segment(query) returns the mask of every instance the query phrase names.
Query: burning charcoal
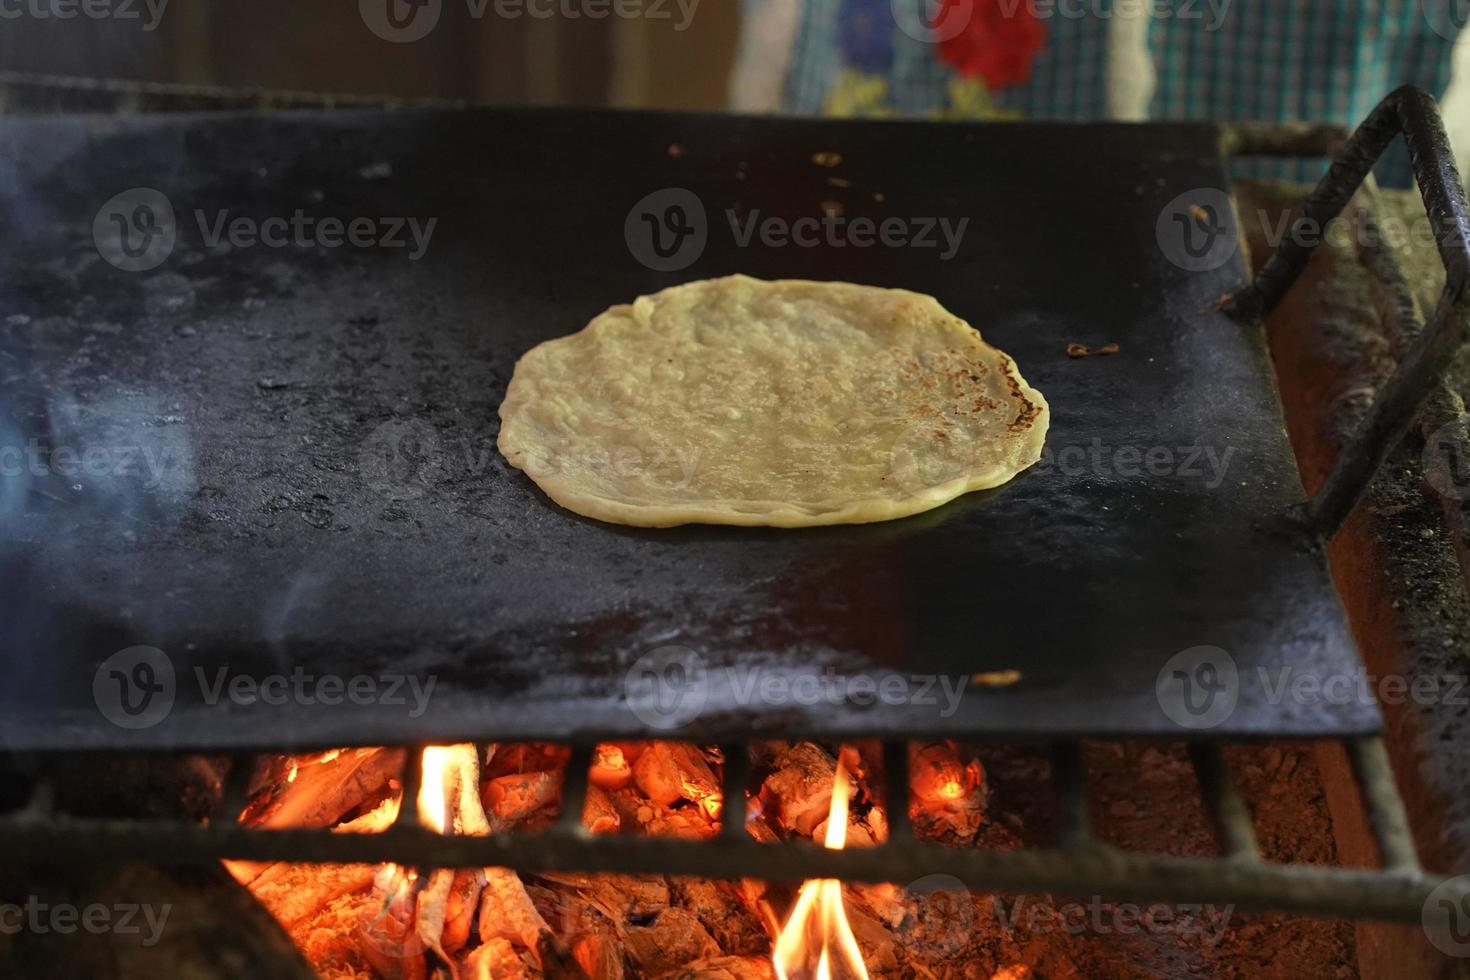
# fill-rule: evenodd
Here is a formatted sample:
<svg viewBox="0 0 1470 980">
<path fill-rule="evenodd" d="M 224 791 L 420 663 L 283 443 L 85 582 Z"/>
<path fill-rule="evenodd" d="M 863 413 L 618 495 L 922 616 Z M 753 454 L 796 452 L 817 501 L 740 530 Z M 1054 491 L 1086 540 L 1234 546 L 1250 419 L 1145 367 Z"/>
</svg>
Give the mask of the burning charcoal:
<svg viewBox="0 0 1470 980">
<path fill-rule="evenodd" d="M 912 798 L 910 812 L 916 831 L 922 838 L 930 840 L 948 836 L 964 841 L 972 840 L 982 824 L 986 797 L 983 773 L 977 760 L 964 762 L 953 743 L 943 742 L 910 748 Z"/>
<path fill-rule="evenodd" d="M 284 926 L 289 928 L 305 921 L 315 915 L 324 907 L 342 896 L 361 891 L 371 886 L 379 870 L 378 866 L 362 864 L 354 865 L 302 865 L 279 863 L 271 866 L 251 883 L 250 888 L 256 899 Z"/>
<path fill-rule="evenodd" d="M 461 869 L 456 872 L 446 905 L 446 912 L 442 943 L 445 950 L 453 955 L 465 946 L 474 927 L 482 893 L 486 883 L 485 872 L 480 869 Z"/>
<path fill-rule="evenodd" d="M 576 891 L 583 899 L 611 922 L 619 925 L 633 918 L 650 918 L 669 905 L 670 897 L 669 886 L 663 877 L 610 874 L 591 875 L 572 872 L 542 873 L 541 878 Z"/>
<path fill-rule="evenodd" d="M 634 777 L 638 786 L 653 802 L 667 807 L 682 799 L 700 803 L 710 816 L 717 816 L 720 809 L 720 784 L 699 748 L 687 743 L 662 741 L 647 746 L 634 765 Z"/>
<path fill-rule="evenodd" d="M 589 774 L 589 780 L 592 786 L 609 791 L 620 789 L 628 784 L 634 778 L 631 764 L 622 748 L 615 743 L 605 743 L 596 746 Z"/>
<path fill-rule="evenodd" d="M 672 896 L 678 905 L 692 911 L 726 954 L 754 955 L 765 953 L 769 947 L 769 937 L 761 921 L 755 913 L 755 904 L 748 902 L 738 885 L 695 878 L 673 878 L 670 883 Z"/>
<path fill-rule="evenodd" d="M 359 933 L 359 949 L 365 961 L 385 980 L 426 980 L 427 971 L 423 944 L 417 933 L 415 915 L 418 881 L 394 865 L 385 865 L 378 873 L 373 888 L 374 901 L 365 909 Z"/>
<path fill-rule="evenodd" d="M 618 811 L 606 793 L 595 785 L 589 785 L 583 817 L 583 826 L 592 834 L 610 834 L 617 833 L 621 826 L 621 822 Z"/>
<path fill-rule="evenodd" d="M 508 829 L 539 815 L 546 816 L 548 811 L 559 803 L 563 776 L 561 772 L 537 772 L 497 777 L 486 784 L 481 795 L 485 809 L 500 830 Z"/>
<path fill-rule="evenodd" d="M 766 779 L 761 794 L 775 800 L 775 813 L 780 827 L 807 837 L 812 837 L 818 826 L 826 820 L 836 771 L 835 759 L 815 743 L 804 742 L 794 744 L 776 758 L 773 773 Z"/>
<path fill-rule="evenodd" d="M 484 767 L 484 776 L 490 780 L 504 776 L 543 772 L 560 772 L 567 765 L 570 755 L 569 747 L 552 743 L 504 743 L 495 747 L 492 757 Z"/>
<path fill-rule="evenodd" d="M 876 919 L 870 916 L 849 899 L 845 903 L 849 924 L 862 952 L 864 963 L 872 973 L 882 975 L 897 971 L 899 966 L 897 944 L 892 933 Z"/>
<path fill-rule="evenodd" d="M 550 928 L 535 907 L 516 872 L 502 868 L 486 868 L 486 884 L 481 896 L 478 932 L 483 943 L 496 939 L 511 939 L 530 950 L 544 969 L 548 970 L 565 959 Z"/>
<path fill-rule="evenodd" d="M 414 916 L 414 922 L 417 935 L 425 949 L 431 950 L 443 960 L 448 962 L 448 955 L 443 945 L 443 936 L 447 914 L 447 905 L 456 874 L 453 869 L 441 869 L 431 872 L 427 886 L 418 893 Z"/>
<path fill-rule="evenodd" d="M 515 949 L 510 942 L 504 939 L 492 939 L 473 950 L 466 958 L 460 973 L 461 980 L 533 980 L 539 975 Z"/>
<path fill-rule="evenodd" d="M 389 780 L 397 777 L 403 766 L 403 751 L 377 748 L 335 750 L 314 756 L 284 756 L 273 768 L 273 780 L 265 796 L 257 795 L 241 817 L 242 821 L 265 828 L 297 827 L 310 828 L 331 826 L 351 811 L 377 800 L 388 788 Z"/>
<path fill-rule="evenodd" d="M 628 956 L 642 974 L 657 975 L 682 967 L 690 963 L 715 957 L 720 955 L 719 947 L 693 914 L 681 908 L 665 908 L 648 926 L 629 926 L 623 933 Z"/>
<path fill-rule="evenodd" d="M 775 975 L 773 966 L 768 956 L 722 956 L 689 965 L 663 975 L 656 980 L 774 980 Z"/>
<path fill-rule="evenodd" d="M 583 935 L 573 946 L 572 953 L 576 962 L 586 976 L 598 980 L 623 980 L 625 975 L 624 960 L 620 945 L 615 936 L 607 933 L 596 932 Z"/>
</svg>

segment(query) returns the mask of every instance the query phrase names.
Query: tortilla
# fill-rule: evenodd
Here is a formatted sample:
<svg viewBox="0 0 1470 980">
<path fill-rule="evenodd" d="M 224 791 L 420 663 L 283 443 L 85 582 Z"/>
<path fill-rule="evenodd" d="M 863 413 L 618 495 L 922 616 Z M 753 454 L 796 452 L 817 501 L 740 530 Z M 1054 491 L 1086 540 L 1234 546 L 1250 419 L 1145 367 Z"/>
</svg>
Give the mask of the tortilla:
<svg viewBox="0 0 1470 980">
<path fill-rule="evenodd" d="M 542 343 L 520 358 L 500 409 L 499 450 L 559 504 L 581 515 L 619 524 L 656 527 L 694 523 L 791 527 L 884 521 L 931 510 L 966 492 L 1003 485 L 1040 458 L 1049 418 L 1046 400 L 1023 380 L 1013 361 L 928 295 L 836 282 L 769 281 L 733 276 L 683 284 L 609 309 L 577 333 Z"/>
</svg>

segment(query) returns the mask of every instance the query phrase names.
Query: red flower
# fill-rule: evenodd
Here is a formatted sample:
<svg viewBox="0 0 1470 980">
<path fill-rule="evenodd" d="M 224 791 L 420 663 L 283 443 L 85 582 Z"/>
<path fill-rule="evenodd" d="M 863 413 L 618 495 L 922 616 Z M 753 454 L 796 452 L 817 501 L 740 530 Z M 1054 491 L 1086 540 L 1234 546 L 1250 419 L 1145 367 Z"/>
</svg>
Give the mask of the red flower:
<svg viewBox="0 0 1470 980">
<path fill-rule="evenodd" d="M 981 77 L 992 91 L 1024 82 L 1028 79 L 1033 58 L 1046 40 L 1046 27 L 1024 0 L 939 0 L 940 9 L 932 27 L 940 58 L 965 78 Z"/>
</svg>

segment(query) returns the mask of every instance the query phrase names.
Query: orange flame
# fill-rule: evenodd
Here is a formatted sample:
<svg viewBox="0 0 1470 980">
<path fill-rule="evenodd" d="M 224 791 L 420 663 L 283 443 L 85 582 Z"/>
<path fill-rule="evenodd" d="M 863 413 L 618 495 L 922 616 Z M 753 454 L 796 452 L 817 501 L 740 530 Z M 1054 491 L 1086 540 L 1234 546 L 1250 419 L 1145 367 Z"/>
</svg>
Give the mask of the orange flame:
<svg viewBox="0 0 1470 980">
<path fill-rule="evenodd" d="M 779 980 L 851 978 L 865 980 L 869 976 L 844 908 L 841 882 L 835 879 L 813 879 L 803 883 L 789 918 L 778 934 L 773 953 L 774 968 Z M 845 845 L 848 822 L 849 801 L 853 791 L 851 781 L 839 757 L 829 811 L 824 844 L 829 849 L 842 849 Z"/>
</svg>

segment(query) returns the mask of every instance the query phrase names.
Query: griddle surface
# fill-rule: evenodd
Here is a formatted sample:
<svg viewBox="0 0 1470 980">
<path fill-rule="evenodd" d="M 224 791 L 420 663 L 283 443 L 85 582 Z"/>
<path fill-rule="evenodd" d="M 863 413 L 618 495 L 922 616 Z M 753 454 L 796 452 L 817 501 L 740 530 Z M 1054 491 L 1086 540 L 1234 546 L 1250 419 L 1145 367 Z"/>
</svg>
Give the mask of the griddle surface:
<svg viewBox="0 0 1470 980">
<path fill-rule="evenodd" d="M 1226 186 L 1210 127 L 1010 126 L 779 120 L 658 114 L 490 110 L 60 119 L 1 123 L 0 443 L 140 453 L 128 473 L 13 472 L 0 477 L 0 615 L 5 623 L 0 736 L 10 748 L 244 748 L 663 733 L 627 701 L 624 678 L 641 656 L 673 644 L 700 657 L 703 707 L 680 731 L 701 739 L 784 734 L 1185 734 L 1160 708 L 1155 682 L 1174 653 L 1206 644 L 1228 651 L 1239 671 L 1239 704 L 1205 736 L 1359 734 L 1380 724 L 1365 696 L 1292 697 L 1281 679 L 1357 677 L 1357 660 L 1319 548 L 1281 519 L 1301 494 L 1260 334 L 1213 312 L 1216 300 L 1243 280 L 1239 256 L 1215 272 L 1188 273 L 1164 260 L 1154 234 L 1161 208 L 1184 191 Z M 694 527 L 649 531 L 604 525 L 561 510 L 496 454 L 497 410 L 517 356 L 539 341 L 576 330 L 605 307 L 681 281 L 730 273 L 844 280 L 929 292 L 1012 356 L 1052 404 L 1051 463 L 926 515 L 888 524 L 802 531 Z M 195 218 L 291 216 L 299 207 L 309 216 L 438 218 L 428 252 L 415 263 L 404 249 L 208 248 Z M 839 201 L 846 216 L 970 219 L 957 255 L 945 262 L 941 248 L 738 246 L 726 215 L 818 216 L 823 201 Z M 219 678 L 293 676 L 412 675 L 435 684 L 425 713 L 400 704 L 250 703 L 209 693 Z M 99 259 L 92 224 L 105 200 L 135 186 L 160 190 L 178 213 L 179 244 L 157 270 L 128 274 Z M 688 269 L 655 273 L 634 258 L 623 234 L 633 203 L 667 186 L 692 189 L 708 213 L 708 246 Z M 1022 676 L 1007 688 L 966 687 L 957 705 L 864 703 L 765 686 L 803 673 L 842 677 L 947 677 L 1011 670 Z M 159 648 L 173 670 L 171 711 L 139 728 L 119 727 L 105 660 L 133 644 Z M 1120 344 L 1117 356 L 1069 360 L 1067 343 Z M 148 478 L 144 450 L 166 461 L 160 479 Z M 836 169 L 813 163 L 816 152 L 841 153 Z M 1204 451 L 1229 461 L 1220 480 Z"/>
</svg>

